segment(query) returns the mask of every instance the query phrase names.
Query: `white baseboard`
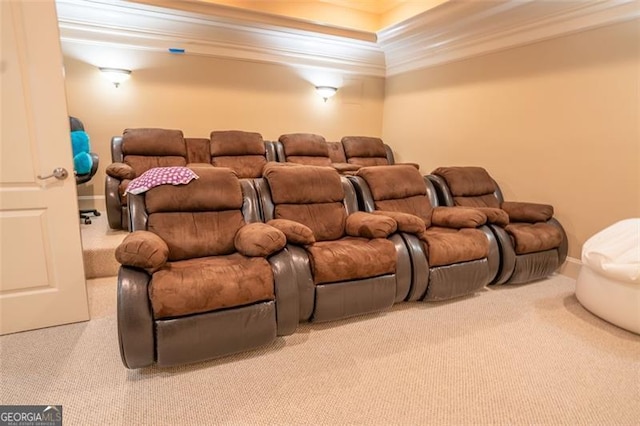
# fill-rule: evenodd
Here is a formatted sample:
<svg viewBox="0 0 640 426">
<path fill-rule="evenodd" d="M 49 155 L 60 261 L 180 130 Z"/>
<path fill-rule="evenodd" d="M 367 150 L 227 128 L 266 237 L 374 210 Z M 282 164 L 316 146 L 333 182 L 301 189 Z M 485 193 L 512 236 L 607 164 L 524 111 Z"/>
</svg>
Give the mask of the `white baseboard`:
<svg viewBox="0 0 640 426">
<path fill-rule="evenodd" d="M 579 273 L 582 265 L 582 262 L 578 259 L 571 257 L 567 257 L 565 263 L 561 267 L 558 272 L 563 275 L 567 276 L 574 279 L 577 279 Z"/>
<path fill-rule="evenodd" d="M 103 195 L 97 195 L 95 196 L 78 196 L 78 203 L 80 209 L 95 209 L 101 211 L 106 211 L 106 197 Z"/>
</svg>

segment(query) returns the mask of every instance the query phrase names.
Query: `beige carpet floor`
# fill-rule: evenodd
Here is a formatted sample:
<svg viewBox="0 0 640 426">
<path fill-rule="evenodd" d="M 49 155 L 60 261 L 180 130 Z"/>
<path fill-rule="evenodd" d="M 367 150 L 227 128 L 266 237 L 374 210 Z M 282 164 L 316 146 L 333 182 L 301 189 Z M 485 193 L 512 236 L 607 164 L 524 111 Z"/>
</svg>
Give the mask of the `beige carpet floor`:
<svg viewBox="0 0 640 426">
<path fill-rule="evenodd" d="M 94 278 L 116 276 L 120 266 L 115 259 L 114 253 L 116 248 L 128 233 L 127 231 L 109 229 L 106 212 L 102 211 L 99 217 L 91 217 L 92 224 L 85 224 L 81 221 L 80 227 L 85 271 L 85 277 L 89 279 Z"/>
<path fill-rule="evenodd" d="M 528 285 L 486 290 L 475 296 L 443 304 L 402 303 L 386 313 L 324 324 L 301 324 L 297 333 L 260 350 L 179 368 L 127 371 L 120 363 L 116 334 L 115 301 L 115 277 L 89 281 L 92 321 L 0 337 L 0 404 L 63 404 L 64 425 L 289 424 L 367 424 L 371 425 L 466 424 L 638 424 L 640 420 L 640 337 L 600 320 L 583 309 L 574 296 L 574 281 L 562 275 Z"/>
</svg>

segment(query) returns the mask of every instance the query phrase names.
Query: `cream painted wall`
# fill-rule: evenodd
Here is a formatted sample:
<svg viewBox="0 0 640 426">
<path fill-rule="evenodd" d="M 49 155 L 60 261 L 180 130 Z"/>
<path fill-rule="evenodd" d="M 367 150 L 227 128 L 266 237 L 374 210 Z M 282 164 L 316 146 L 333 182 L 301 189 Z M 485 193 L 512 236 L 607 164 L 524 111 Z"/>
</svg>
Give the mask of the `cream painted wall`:
<svg viewBox="0 0 640 426">
<path fill-rule="evenodd" d="M 583 242 L 595 232 L 623 218 L 640 217 L 640 22 L 635 20 L 467 60 L 387 78 L 384 111 L 383 139 L 394 148 L 400 161 L 419 162 L 423 172 L 429 172 L 438 166 L 455 165 L 476 165 L 486 167 L 503 189 L 506 199 L 549 203 L 555 206 L 556 216 L 565 227 L 569 237 L 569 255 L 579 259 Z"/>
<path fill-rule="evenodd" d="M 99 172 L 90 183 L 79 187 L 78 192 L 80 196 L 104 195 L 105 167 L 111 163 L 110 142 L 112 136 L 121 134 L 125 128 L 152 127 L 182 129 L 186 137 L 208 137 L 212 130 L 235 129 L 260 132 L 266 140 L 276 140 L 282 133 L 307 132 L 320 134 L 329 140 L 339 140 L 342 136 L 355 134 L 381 136 L 384 87 L 384 78 L 333 75 L 324 72 L 298 70 L 279 65 L 156 52 L 78 45 L 63 41 L 63 46 L 69 114 L 76 116 L 82 120 L 91 139 L 93 149 L 101 156 Z M 132 69 L 132 77 L 117 89 L 101 75 L 96 66 L 108 66 Z M 326 103 L 314 92 L 316 84 L 328 84 L 340 87 L 337 95 Z"/>
</svg>

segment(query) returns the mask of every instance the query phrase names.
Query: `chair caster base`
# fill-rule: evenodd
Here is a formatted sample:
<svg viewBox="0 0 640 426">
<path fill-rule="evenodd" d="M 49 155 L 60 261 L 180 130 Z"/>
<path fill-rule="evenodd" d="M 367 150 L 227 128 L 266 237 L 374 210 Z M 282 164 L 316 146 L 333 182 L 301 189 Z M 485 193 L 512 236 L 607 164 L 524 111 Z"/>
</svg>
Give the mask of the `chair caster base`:
<svg viewBox="0 0 640 426">
<path fill-rule="evenodd" d="M 89 209 L 85 210 L 81 210 L 79 211 L 80 215 L 80 219 L 84 220 L 84 224 L 90 224 L 92 223 L 90 218 L 89 215 L 93 215 L 97 217 L 102 215 L 101 214 L 100 212 L 94 209 Z"/>
</svg>

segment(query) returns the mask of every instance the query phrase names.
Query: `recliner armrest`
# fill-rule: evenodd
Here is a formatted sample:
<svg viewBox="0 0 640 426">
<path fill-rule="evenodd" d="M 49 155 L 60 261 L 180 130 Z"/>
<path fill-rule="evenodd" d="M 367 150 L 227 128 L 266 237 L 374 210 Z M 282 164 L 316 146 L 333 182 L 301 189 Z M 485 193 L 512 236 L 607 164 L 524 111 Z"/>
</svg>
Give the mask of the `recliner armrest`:
<svg viewBox="0 0 640 426">
<path fill-rule="evenodd" d="M 485 224 L 487 220 L 486 214 L 474 208 L 460 207 L 437 207 L 433 209 L 431 221 L 433 225 L 438 226 L 452 228 L 475 228 Z"/>
<path fill-rule="evenodd" d="M 386 216 L 391 218 L 395 220 L 397 224 L 398 231 L 419 235 L 426 230 L 426 225 L 424 220 L 417 216 L 408 213 L 389 211 L 377 210 L 372 212 L 373 214 L 378 215 Z"/>
<path fill-rule="evenodd" d="M 545 204 L 532 203 L 528 202 L 508 202 L 504 201 L 501 206 L 504 211 L 506 211 L 511 221 L 520 222 L 529 222 L 533 223 L 538 222 L 544 222 L 552 218 L 554 211 L 553 206 Z"/>
<path fill-rule="evenodd" d="M 397 230 L 397 224 L 395 220 L 389 216 L 377 215 L 365 212 L 355 212 L 347 217 L 346 224 L 346 233 L 351 236 L 367 238 L 385 238 Z"/>
<path fill-rule="evenodd" d="M 245 256 L 256 257 L 266 257 L 278 251 L 282 250 L 285 246 L 287 241 L 284 233 L 272 226 L 262 223 L 255 222 L 246 225 L 240 228 L 236 234 L 234 240 L 234 245 L 237 251 Z"/>
<path fill-rule="evenodd" d="M 487 216 L 487 223 L 497 225 L 503 227 L 507 226 L 509 223 L 509 216 L 506 211 L 499 208 L 489 207 L 473 207 L 483 213 Z"/>
<path fill-rule="evenodd" d="M 169 253 L 169 248 L 165 241 L 151 231 L 135 231 L 127 235 L 115 251 L 115 256 L 118 262 L 126 266 L 130 266 L 144 269 L 150 272 L 156 271 L 166 264 Z"/>
<path fill-rule="evenodd" d="M 330 165 L 338 171 L 338 172 L 342 174 L 350 172 L 354 172 L 358 171 L 361 167 L 361 166 L 355 164 L 345 163 L 333 163 Z"/>
<path fill-rule="evenodd" d="M 116 162 L 109 165 L 106 169 L 106 173 L 110 176 L 121 180 L 128 179 L 134 179 L 136 176 L 136 174 L 132 167 L 124 163 L 120 163 Z"/>
<path fill-rule="evenodd" d="M 288 243 L 299 245 L 310 245 L 315 243 L 315 237 L 311 229 L 303 224 L 291 220 L 283 219 L 272 219 L 267 222 L 267 224 L 283 232 Z"/>
</svg>

